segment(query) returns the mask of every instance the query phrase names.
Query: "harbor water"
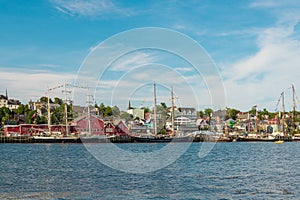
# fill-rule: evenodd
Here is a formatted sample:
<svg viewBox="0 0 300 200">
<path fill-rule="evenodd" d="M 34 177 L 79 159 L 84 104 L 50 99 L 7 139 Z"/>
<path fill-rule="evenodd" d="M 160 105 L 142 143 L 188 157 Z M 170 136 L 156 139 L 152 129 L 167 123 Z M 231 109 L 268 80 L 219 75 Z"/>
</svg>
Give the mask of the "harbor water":
<svg viewBox="0 0 300 200">
<path fill-rule="evenodd" d="M 175 199 L 280 199 L 300 199 L 300 142 L 288 142 L 278 145 L 271 143 L 216 143 L 207 156 L 201 158 L 198 153 L 204 143 L 192 143 L 185 153 L 173 163 L 168 166 L 156 171 L 139 174 L 124 172 L 109 167 L 103 164 L 87 151 L 83 144 L 0 144 L 0 199 Z M 166 144 L 156 143 L 143 144 L 128 143 L 124 144 L 117 144 L 120 148 L 130 151 L 141 152 L 154 151 L 161 148 Z"/>
</svg>

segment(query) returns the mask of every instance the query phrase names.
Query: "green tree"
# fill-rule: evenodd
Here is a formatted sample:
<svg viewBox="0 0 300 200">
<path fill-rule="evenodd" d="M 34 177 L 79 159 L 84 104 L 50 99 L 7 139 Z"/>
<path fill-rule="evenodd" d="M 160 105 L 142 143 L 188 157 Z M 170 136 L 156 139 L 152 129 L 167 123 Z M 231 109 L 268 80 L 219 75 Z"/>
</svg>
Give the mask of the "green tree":
<svg viewBox="0 0 300 200">
<path fill-rule="evenodd" d="M 112 109 L 112 116 L 116 117 L 120 116 L 120 109 L 116 106 L 114 106 L 110 109 Z"/>
<path fill-rule="evenodd" d="M 256 115 L 256 107 L 252 107 L 250 111 L 249 109 L 249 114 Z"/>
<path fill-rule="evenodd" d="M 210 108 L 206 108 L 204 111 L 204 114 L 209 117 L 210 117 L 213 112 L 214 111 Z"/>
<path fill-rule="evenodd" d="M 35 110 L 32 110 L 28 112 L 26 122 L 28 124 L 32 124 L 36 121 L 35 120 L 37 113 Z"/>
<path fill-rule="evenodd" d="M 104 113 L 104 117 L 112 116 L 112 108 L 109 106 L 108 105 L 105 109 Z"/>
<path fill-rule="evenodd" d="M 144 109 L 144 113 L 149 113 L 150 111 L 151 110 L 147 107 L 146 107 L 141 108 Z"/>
<path fill-rule="evenodd" d="M 40 102 L 48 103 L 48 97 L 43 96 L 43 97 L 40 98 Z M 49 102 L 52 103 L 53 103 L 52 99 L 50 97 Z"/>
<path fill-rule="evenodd" d="M 226 108 L 227 114 L 226 119 L 233 118 L 231 119 L 236 120 L 237 116 L 237 115 L 240 111 L 236 109 L 232 108 Z"/>
<path fill-rule="evenodd" d="M 54 98 L 54 103 L 57 104 L 62 105 L 63 104 L 63 100 L 57 97 Z"/>
<path fill-rule="evenodd" d="M 1 117 L 0 119 L 3 124 L 8 124 L 11 119 L 13 118 L 13 114 L 14 114 L 10 109 L 6 107 L 2 107 L 1 109 L 0 107 L 0 117 Z"/>
<path fill-rule="evenodd" d="M 100 116 L 104 116 L 104 113 L 106 108 L 104 104 L 102 102 L 98 108 Z"/>
<path fill-rule="evenodd" d="M 161 106 L 166 110 L 167 110 L 167 106 L 165 102 L 161 102 Z"/>
<path fill-rule="evenodd" d="M 202 111 L 198 111 L 197 114 L 198 117 L 203 118 L 204 114 L 204 112 Z"/>
<path fill-rule="evenodd" d="M 34 123 L 39 124 L 47 124 L 48 121 L 46 116 L 44 115 L 40 116 L 37 116 L 36 118 L 36 122 Z"/>
<path fill-rule="evenodd" d="M 20 104 L 16 110 L 15 109 L 16 114 L 22 115 L 25 114 L 25 107 L 22 103 L 21 106 Z"/>
<path fill-rule="evenodd" d="M 269 113 L 265 107 L 262 111 L 258 111 L 258 117 L 260 120 L 265 119 L 266 119 L 267 116 L 269 116 Z"/>
<path fill-rule="evenodd" d="M 52 124 L 58 124 L 62 123 L 65 116 L 65 111 L 64 104 L 61 105 L 53 110 L 51 114 L 52 114 L 51 116 L 51 120 Z"/>
<path fill-rule="evenodd" d="M 126 122 L 131 121 L 133 120 L 133 116 L 126 112 L 122 112 L 121 111 L 120 118 L 125 120 Z"/>
<path fill-rule="evenodd" d="M 268 113 L 269 115 L 269 119 L 273 119 L 280 114 L 277 112 L 270 112 Z"/>
</svg>

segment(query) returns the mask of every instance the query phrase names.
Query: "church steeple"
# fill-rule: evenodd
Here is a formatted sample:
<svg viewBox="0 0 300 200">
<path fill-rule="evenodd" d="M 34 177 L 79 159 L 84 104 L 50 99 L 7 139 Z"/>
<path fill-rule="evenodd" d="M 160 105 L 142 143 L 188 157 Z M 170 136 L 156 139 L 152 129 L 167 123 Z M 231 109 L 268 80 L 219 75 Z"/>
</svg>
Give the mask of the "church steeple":
<svg viewBox="0 0 300 200">
<path fill-rule="evenodd" d="M 130 100 L 129 99 L 128 110 L 132 109 Z"/>
<path fill-rule="evenodd" d="M 6 88 L 6 98 L 8 101 L 8 93 Z"/>
</svg>

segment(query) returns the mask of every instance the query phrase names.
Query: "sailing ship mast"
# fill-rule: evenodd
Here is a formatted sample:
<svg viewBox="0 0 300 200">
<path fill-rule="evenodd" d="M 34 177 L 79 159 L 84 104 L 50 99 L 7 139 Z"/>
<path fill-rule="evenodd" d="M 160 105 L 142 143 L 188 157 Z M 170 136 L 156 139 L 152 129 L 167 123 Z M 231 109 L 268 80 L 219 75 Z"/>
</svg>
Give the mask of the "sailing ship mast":
<svg viewBox="0 0 300 200">
<path fill-rule="evenodd" d="M 292 119 L 293 127 L 294 131 L 296 126 L 295 125 L 296 110 L 296 106 L 295 95 L 295 91 L 294 84 L 292 84 L 292 88 L 293 98 L 293 112 Z"/>
<path fill-rule="evenodd" d="M 284 105 L 284 92 L 281 93 L 282 99 L 282 126 L 283 134 L 285 135 L 284 119 L 285 106 Z"/>
<path fill-rule="evenodd" d="M 67 93 L 71 93 L 71 91 L 68 91 L 66 88 L 67 84 L 65 82 L 64 86 L 64 90 L 61 92 L 63 92 L 65 96 L 64 95 L 65 99 L 64 109 L 65 113 L 65 117 L 66 133 L 64 134 L 68 135 L 69 133 L 68 118 L 67 102 L 68 101 L 67 98 Z"/>
<path fill-rule="evenodd" d="M 173 135 L 175 135 L 174 129 L 175 131 L 174 126 L 174 99 L 173 86 L 171 86 L 171 112 L 172 110 L 171 116 L 171 120 L 172 126 L 171 130 Z"/>
<path fill-rule="evenodd" d="M 47 109 L 48 121 L 48 125 L 49 135 L 51 135 L 51 114 L 50 111 L 51 113 L 50 106 L 50 100 L 49 91 L 50 91 L 48 88 L 47 97 Z"/>
<path fill-rule="evenodd" d="M 156 119 L 157 121 L 156 116 L 156 103 L 157 105 L 156 100 L 156 84 L 154 80 L 154 134 L 157 135 L 157 124 Z"/>
<path fill-rule="evenodd" d="M 87 94 L 87 99 L 86 103 L 87 105 L 88 119 L 88 135 L 91 136 L 92 134 L 91 127 L 92 129 L 91 122 L 91 118 L 90 105 L 91 101 L 90 100 L 90 96 L 91 95 Z"/>
</svg>

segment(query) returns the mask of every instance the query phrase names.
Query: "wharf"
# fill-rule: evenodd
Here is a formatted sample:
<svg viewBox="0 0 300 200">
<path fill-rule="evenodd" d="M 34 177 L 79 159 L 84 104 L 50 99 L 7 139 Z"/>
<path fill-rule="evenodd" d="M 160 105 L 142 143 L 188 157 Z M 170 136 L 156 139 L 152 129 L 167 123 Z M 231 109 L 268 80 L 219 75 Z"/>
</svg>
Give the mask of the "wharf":
<svg viewBox="0 0 300 200">
<path fill-rule="evenodd" d="M 206 135 L 198 135 L 194 137 L 186 138 L 165 138 L 167 139 L 162 138 L 148 139 L 144 141 L 143 138 L 139 138 L 131 136 L 119 136 L 108 138 L 99 139 L 95 138 L 85 139 L 87 138 L 73 137 L 65 137 L 55 138 L 24 136 L 12 136 L 8 137 L 6 136 L 0 135 L 0 143 L 137 143 L 143 143 L 147 142 L 151 143 L 172 142 L 170 141 L 177 142 L 234 142 L 232 141 L 239 142 L 273 142 L 279 138 L 274 139 L 262 138 L 231 138 L 227 137 L 219 138 L 218 139 L 205 136 Z M 299 139 L 294 139 L 290 136 L 286 136 L 279 139 L 288 142 L 294 142 L 292 141 L 299 142 Z"/>
</svg>

